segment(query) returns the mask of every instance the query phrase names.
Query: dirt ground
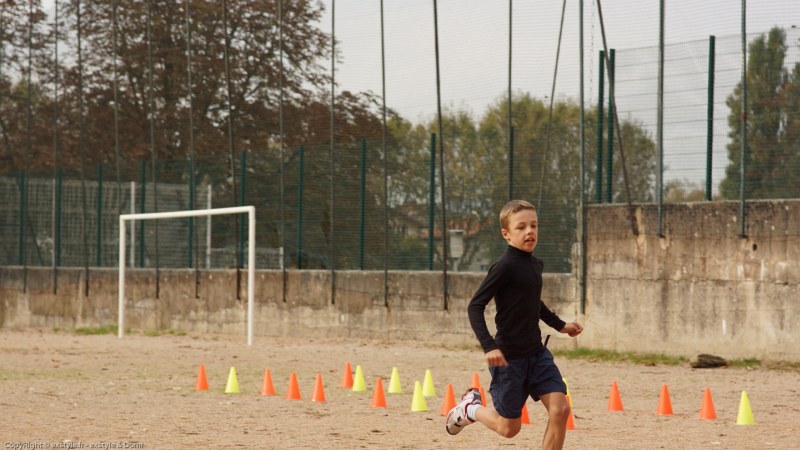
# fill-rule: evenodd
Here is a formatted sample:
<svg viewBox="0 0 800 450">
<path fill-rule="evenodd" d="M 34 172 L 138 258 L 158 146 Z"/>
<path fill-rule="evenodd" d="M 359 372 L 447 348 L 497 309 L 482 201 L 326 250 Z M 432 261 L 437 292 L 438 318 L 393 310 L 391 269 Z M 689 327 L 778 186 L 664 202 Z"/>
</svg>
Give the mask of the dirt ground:
<svg viewBox="0 0 800 450">
<path fill-rule="evenodd" d="M 514 439 L 503 439 L 479 424 L 469 426 L 457 436 L 448 436 L 440 413 L 447 383 L 453 383 L 457 397 L 469 386 L 474 372 L 488 391 L 489 375 L 479 350 L 400 342 L 297 340 L 256 337 L 253 346 L 247 347 L 244 336 L 172 335 L 148 336 L 133 333 L 120 339 L 113 335 L 87 336 L 47 330 L 0 330 L 0 439 L 4 448 L 202 448 L 329 449 L 382 448 L 390 449 L 509 448 L 539 448 L 545 424 L 544 407 L 529 401 L 530 421 Z M 800 449 L 800 372 L 754 369 L 707 369 L 569 360 L 555 355 L 572 395 L 576 429 L 567 433 L 566 449 Z M 392 367 L 397 367 L 403 394 L 386 394 L 387 409 L 370 407 L 376 377 L 388 388 Z M 426 370 L 430 370 L 437 396 L 426 398 L 428 412 L 411 412 L 415 380 L 423 383 Z M 364 369 L 366 393 L 340 387 L 345 363 Z M 736 425 L 742 391 L 747 391 L 756 425 Z M 718 420 L 699 420 L 704 387 L 710 387 Z M 664 417 L 655 414 L 662 385 L 667 383 L 674 415 Z M 624 408 L 623 412 L 607 412 L 611 381 L 618 381 Z M 302 400 L 285 399 L 291 371 L 297 374 Z M 311 402 L 316 374 L 322 375 L 326 402 Z M 240 394 L 224 394 L 230 367 L 235 367 Z M 265 369 L 269 369 L 277 396 L 260 396 Z M 198 368 L 203 363 L 210 387 L 209 391 L 195 391 Z"/>
</svg>

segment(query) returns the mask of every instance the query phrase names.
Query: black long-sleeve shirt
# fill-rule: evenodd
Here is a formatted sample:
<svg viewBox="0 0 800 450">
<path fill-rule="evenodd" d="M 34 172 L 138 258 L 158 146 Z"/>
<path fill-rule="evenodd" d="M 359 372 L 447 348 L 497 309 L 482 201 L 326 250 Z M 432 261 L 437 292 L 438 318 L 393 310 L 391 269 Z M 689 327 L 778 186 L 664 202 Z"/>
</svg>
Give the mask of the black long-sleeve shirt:
<svg viewBox="0 0 800 450">
<path fill-rule="evenodd" d="M 561 330 L 566 324 L 541 301 L 543 262 L 529 253 L 509 245 L 507 250 L 490 268 L 487 275 L 471 300 L 468 307 L 469 321 L 484 352 L 500 349 L 506 358 L 519 358 L 529 356 L 543 349 L 539 319 L 556 330 Z M 495 322 L 497 331 L 494 338 L 489 332 L 484 315 L 485 308 L 492 298 L 495 298 L 496 308 Z"/>
</svg>

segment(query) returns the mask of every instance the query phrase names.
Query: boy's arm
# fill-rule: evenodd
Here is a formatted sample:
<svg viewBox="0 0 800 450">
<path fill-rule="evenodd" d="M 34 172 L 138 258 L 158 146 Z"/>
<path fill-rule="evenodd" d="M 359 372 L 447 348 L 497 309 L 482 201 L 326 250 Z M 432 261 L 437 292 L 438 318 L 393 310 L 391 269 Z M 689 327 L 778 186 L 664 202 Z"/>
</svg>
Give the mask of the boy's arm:
<svg viewBox="0 0 800 450">
<path fill-rule="evenodd" d="M 554 329 L 558 331 L 562 330 L 566 324 L 566 322 L 559 318 L 557 314 L 551 311 L 542 301 L 540 311 L 540 316 L 541 320 L 545 322 L 549 326 Z"/>
<path fill-rule="evenodd" d="M 484 314 L 485 309 L 489 302 L 495 295 L 498 289 L 502 284 L 501 276 L 503 271 L 497 270 L 496 263 L 490 269 L 480 286 L 469 303 L 467 311 L 470 324 L 484 352 L 487 353 L 498 348 L 498 347 L 487 326 Z"/>
<path fill-rule="evenodd" d="M 579 335 L 583 331 L 583 327 L 579 323 L 575 322 L 566 323 L 553 312 L 542 302 L 540 312 L 540 318 L 547 324 L 561 333 L 565 333 L 572 337 Z"/>
</svg>

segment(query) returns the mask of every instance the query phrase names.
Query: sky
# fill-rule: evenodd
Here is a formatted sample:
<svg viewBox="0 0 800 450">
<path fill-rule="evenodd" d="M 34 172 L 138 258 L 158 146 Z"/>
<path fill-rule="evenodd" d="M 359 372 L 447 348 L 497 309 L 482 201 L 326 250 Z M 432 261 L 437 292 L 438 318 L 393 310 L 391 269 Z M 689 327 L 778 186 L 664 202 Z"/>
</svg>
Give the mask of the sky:
<svg viewBox="0 0 800 450">
<path fill-rule="evenodd" d="M 437 0 L 440 80 L 442 104 L 448 110 L 467 110 L 478 119 L 489 106 L 507 98 L 510 75 L 513 97 L 524 92 L 547 101 L 553 88 L 556 100 L 579 100 L 579 1 L 566 0 L 558 72 L 555 66 L 563 2 L 523 0 Z M 713 170 L 715 192 L 727 164 L 727 108 L 724 100 L 741 78 L 742 0 L 665 0 L 665 30 L 664 141 L 665 179 L 682 179 L 700 186 L 705 183 L 707 68 L 708 36 L 717 36 Z M 434 19 L 434 0 L 383 0 L 386 104 L 414 123 L 435 119 L 437 100 Z M 607 0 L 601 3 L 607 45 L 617 51 L 616 100 L 619 114 L 626 119 L 638 121 L 656 137 L 659 0 Z M 381 0 L 322 0 L 325 10 L 319 27 L 326 32 L 334 31 L 339 55 L 334 74 L 338 89 L 382 94 Z M 760 0 L 746 5 L 746 30 L 750 38 L 777 25 L 787 29 L 788 61 L 800 62 L 800 7 L 797 0 Z M 598 53 L 603 47 L 597 0 L 584 0 L 584 89 L 587 108 L 597 102 Z M 509 55 L 509 8 L 511 8 L 511 51 Z M 52 11 L 53 0 L 45 0 L 46 7 Z M 321 64 L 330 69 L 330 60 Z M 513 66 L 509 74 L 509 56 Z"/>
<path fill-rule="evenodd" d="M 511 72 L 512 98 L 522 92 L 547 100 L 552 88 L 562 9 L 562 1 L 438 0 L 437 7 L 442 105 L 447 109 L 468 110 L 478 118 L 491 103 L 507 98 L 509 73 L 509 3 L 512 9 Z M 739 80 L 741 60 L 742 1 L 727 0 L 665 0 L 665 70 L 664 127 L 665 179 L 685 179 L 701 186 L 705 181 L 707 77 L 707 54 L 709 35 L 717 37 L 713 174 L 715 191 L 727 164 L 727 108 L 724 100 Z M 429 121 L 436 114 L 436 69 L 433 0 L 384 0 L 384 33 L 387 104 L 413 122 Z M 607 45 L 617 51 L 617 106 L 621 116 L 640 121 L 656 136 L 659 23 L 659 0 L 616 0 L 601 2 Z M 335 23 L 331 23 L 332 0 L 324 0 L 326 11 L 319 27 L 328 32 L 334 27 L 340 59 L 336 64 L 337 90 L 368 91 L 382 93 L 380 0 L 340 0 L 335 3 Z M 775 25 L 786 28 L 789 61 L 800 61 L 800 11 L 797 0 L 762 0 L 746 5 L 746 31 L 750 36 L 766 32 Z M 566 3 L 558 72 L 555 78 L 556 99 L 579 99 L 579 2 L 571 0 Z M 602 35 L 596 1 L 584 1 L 584 78 L 587 107 L 596 103 L 598 53 L 602 48 Z"/>
</svg>

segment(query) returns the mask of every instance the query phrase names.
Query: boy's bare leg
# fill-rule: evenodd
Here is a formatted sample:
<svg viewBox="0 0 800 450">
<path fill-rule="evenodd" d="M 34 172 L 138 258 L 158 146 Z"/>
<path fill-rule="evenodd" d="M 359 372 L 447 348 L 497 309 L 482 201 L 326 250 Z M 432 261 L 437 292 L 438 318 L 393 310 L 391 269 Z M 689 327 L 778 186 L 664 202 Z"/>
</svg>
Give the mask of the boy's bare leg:
<svg viewBox="0 0 800 450">
<path fill-rule="evenodd" d="M 488 428 L 494 431 L 500 435 L 507 438 L 511 438 L 515 436 L 519 433 L 521 426 L 521 418 L 510 419 L 500 416 L 493 406 L 487 406 L 489 407 L 478 408 L 475 414 L 477 421 L 481 422 Z"/>
<path fill-rule="evenodd" d="M 553 450 L 558 450 L 562 449 L 565 441 L 566 429 L 566 423 L 570 412 L 570 408 L 566 398 L 566 395 L 560 392 L 556 392 L 548 394 L 542 395 L 540 399 L 547 410 L 549 418 L 543 438 L 542 449 Z"/>
</svg>

